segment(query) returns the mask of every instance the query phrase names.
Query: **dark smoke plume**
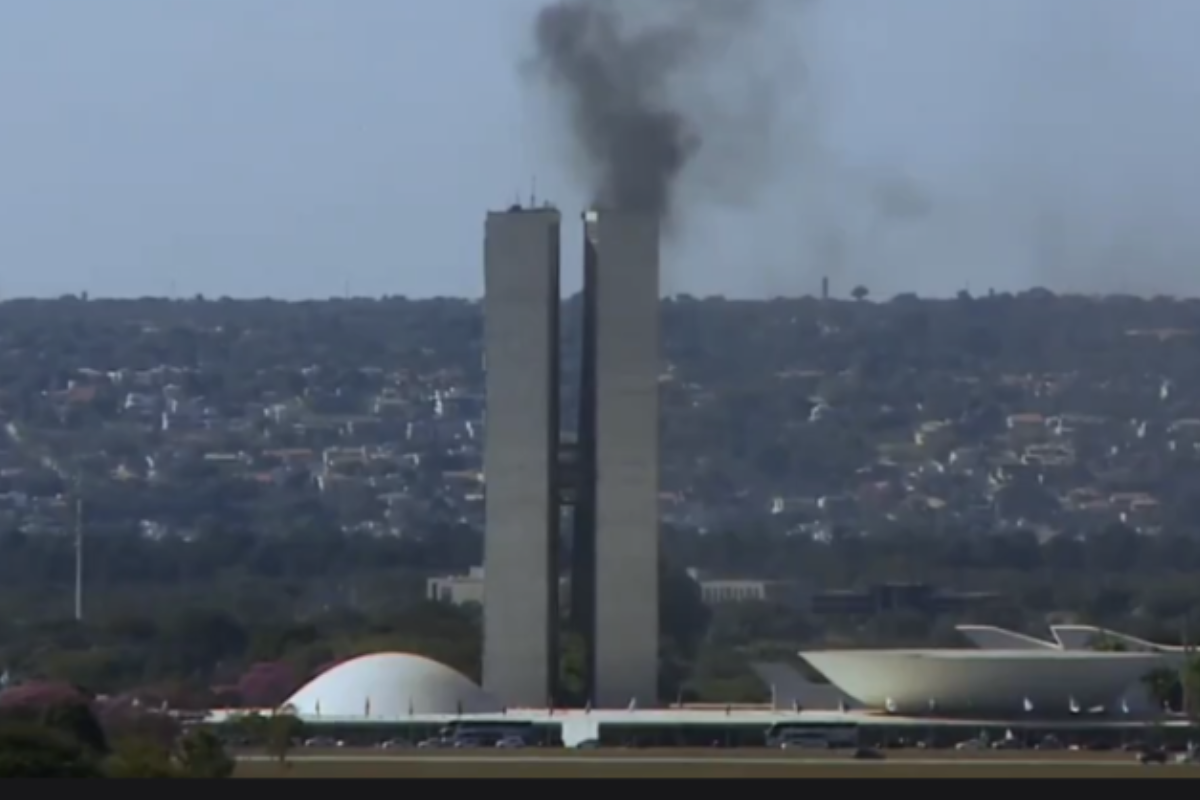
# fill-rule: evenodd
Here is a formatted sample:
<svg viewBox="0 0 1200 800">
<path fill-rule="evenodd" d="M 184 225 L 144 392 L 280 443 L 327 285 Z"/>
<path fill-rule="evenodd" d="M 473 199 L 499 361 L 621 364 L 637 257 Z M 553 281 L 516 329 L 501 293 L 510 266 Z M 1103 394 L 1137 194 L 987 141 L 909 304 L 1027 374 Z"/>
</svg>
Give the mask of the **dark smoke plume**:
<svg viewBox="0 0 1200 800">
<path fill-rule="evenodd" d="M 751 59 L 736 50 L 759 27 L 765 3 L 761 0 L 561 0 L 540 10 L 535 20 L 535 78 L 545 82 L 568 115 L 571 139 L 582 157 L 594 204 L 656 214 L 666 225 L 676 221 L 679 179 L 702 154 L 709 152 L 731 169 L 752 148 L 748 146 L 769 128 L 764 112 L 771 107 L 767 85 L 745 70 Z M 739 114 L 728 114 L 712 105 L 721 92 L 738 95 Z M 730 79 L 732 70 L 755 80 L 750 92 Z M 752 170 L 741 170 L 743 182 Z"/>
</svg>

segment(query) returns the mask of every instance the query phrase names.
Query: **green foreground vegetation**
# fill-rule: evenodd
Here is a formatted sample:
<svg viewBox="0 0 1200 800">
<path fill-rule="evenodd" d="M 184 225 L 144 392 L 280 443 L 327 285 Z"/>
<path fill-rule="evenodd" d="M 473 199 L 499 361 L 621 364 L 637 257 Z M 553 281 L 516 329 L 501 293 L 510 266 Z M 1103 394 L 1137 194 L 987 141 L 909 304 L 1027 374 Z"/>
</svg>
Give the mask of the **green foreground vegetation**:
<svg viewBox="0 0 1200 800">
<path fill-rule="evenodd" d="M 114 714 L 102 721 L 87 702 L 73 699 L 45 704 L 7 705 L 0 710 L 0 778 L 195 778 L 216 779 L 233 777 L 236 764 L 216 734 L 201 727 L 181 732 L 169 717 L 137 711 Z"/>
</svg>

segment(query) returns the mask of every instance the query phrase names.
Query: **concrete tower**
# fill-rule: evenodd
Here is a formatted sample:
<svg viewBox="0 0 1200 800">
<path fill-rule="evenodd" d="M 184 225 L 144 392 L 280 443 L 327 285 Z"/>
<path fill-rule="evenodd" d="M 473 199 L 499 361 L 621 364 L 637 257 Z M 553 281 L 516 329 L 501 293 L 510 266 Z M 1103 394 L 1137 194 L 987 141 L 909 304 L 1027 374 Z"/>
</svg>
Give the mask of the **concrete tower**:
<svg viewBox="0 0 1200 800">
<path fill-rule="evenodd" d="M 659 229 L 656 218 L 616 211 L 588 212 L 584 217 L 584 304 L 578 433 L 571 445 L 559 441 L 559 214 L 553 210 L 516 208 L 488 216 L 485 252 L 487 385 L 484 686 L 509 706 L 541 706 L 556 693 L 557 662 L 559 510 L 563 506 L 574 506 L 571 576 L 572 621 L 586 648 L 586 694 L 594 708 L 652 707 L 657 699 L 658 653 L 658 529 Z"/>
<path fill-rule="evenodd" d="M 580 550 L 573 565 L 573 582 L 586 578 L 572 602 L 588 602 L 579 618 L 589 650 L 588 690 L 594 707 L 626 707 L 632 700 L 645 707 L 657 701 L 658 652 L 659 466 L 659 224 L 653 216 L 604 210 L 584 214 L 584 281 L 583 390 L 580 411 L 580 459 L 585 473 L 577 523 L 576 545 Z"/>
<path fill-rule="evenodd" d="M 485 450 L 486 499 L 484 641 L 484 688 L 510 706 L 543 707 L 556 694 L 557 668 L 559 503 L 558 498 L 559 401 L 560 215 L 555 209 L 516 209 L 487 215 L 485 237 L 485 340 L 487 415 Z"/>
</svg>

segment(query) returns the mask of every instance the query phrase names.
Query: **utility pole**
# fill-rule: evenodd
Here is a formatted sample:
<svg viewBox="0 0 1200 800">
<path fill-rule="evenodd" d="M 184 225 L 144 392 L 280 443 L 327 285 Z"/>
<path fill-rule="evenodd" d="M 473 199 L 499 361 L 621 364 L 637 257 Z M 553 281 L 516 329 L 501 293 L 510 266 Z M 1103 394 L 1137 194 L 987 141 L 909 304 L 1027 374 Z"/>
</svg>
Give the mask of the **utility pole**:
<svg viewBox="0 0 1200 800">
<path fill-rule="evenodd" d="M 84 548 L 83 525 L 83 497 L 77 494 L 75 502 L 75 570 L 74 593 L 74 617 L 77 622 L 82 622 L 84 617 L 83 600 Z"/>
<path fill-rule="evenodd" d="M 1189 608 L 1184 617 L 1182 635 L 1183 659 L 1179 675 L 1181 694 L 1182 710 L 1186 718 L 1192 720 L 1192 704 L 1193 700 L 1192 693 L 1193 674 L 1195 670 L 1193 650 L 1191 645 L 1190 628 L 1190 620 L 1191 612 Z"/>
</svg>

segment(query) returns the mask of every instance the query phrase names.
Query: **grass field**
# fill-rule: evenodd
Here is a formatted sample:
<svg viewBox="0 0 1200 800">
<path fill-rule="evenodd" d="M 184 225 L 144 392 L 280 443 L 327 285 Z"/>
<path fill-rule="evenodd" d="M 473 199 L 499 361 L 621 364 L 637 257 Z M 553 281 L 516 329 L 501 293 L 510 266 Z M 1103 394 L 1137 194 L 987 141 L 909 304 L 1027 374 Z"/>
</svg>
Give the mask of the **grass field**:
<svg viewBox="0 0 1200 800">
<path fill-rule="evenodd" d="M 1102 757 L 1095 754 L 971 754 L 957 757 L 953 754 L 891 753 L 885 762 L 859 762 L 835 757 L 787 756 L 765 751 L 735 754 L 677 750 L 656 752 L 600 752 L 585 756 L 567 751 L 549 751 L 530 756 L 529 751 L 509 754 L 425 754 L 403 753 L 392 756 L 375 751 L 347 752 L 319 755 L 300 752 L 285 766 L 265 760 L 242 761 L 236 777 L 249 779 L 296 778 L 347 779 L 461 778 L 482 779 L 509 778 L 664 778 L 948 778 L 1120 778 L 1125 779 L 1200 778 L 1200 766 L 1141 766 L 1128 754 L 1115 754 Z"/>
</svg>

